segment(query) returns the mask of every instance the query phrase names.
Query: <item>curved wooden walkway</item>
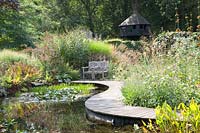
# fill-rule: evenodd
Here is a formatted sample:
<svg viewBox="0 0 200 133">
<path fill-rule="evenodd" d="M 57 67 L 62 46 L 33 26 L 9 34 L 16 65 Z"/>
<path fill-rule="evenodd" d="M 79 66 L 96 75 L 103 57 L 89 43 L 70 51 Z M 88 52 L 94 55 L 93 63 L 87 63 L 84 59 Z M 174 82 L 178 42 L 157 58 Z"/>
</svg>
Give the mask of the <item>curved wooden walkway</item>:
<svg viewBox="0 0 200 133">
<path fill-rule="evenodd" d="M 147 121 L 150 119 L 155 121 L 156 117 L 154 109 L 150 108 L 140 107 L 128 106 L 123 103 L 123 97 L 121 92 L 121 88 L 122 88 L 124 83 L 123 82 L 115 81 L 75 81 L 75 83 L 89 83 L 102 85 L 108 88 L 107 90 L 103 92 L 93 96 L 90 98 L 85 102 L 86 112 L 87 118 L 90 120 L 101 122 L 111 123 L 112 125 L 119 126 L 130 124 L 141 123 L 142 119 L 143 121 Z"/>
</svg>

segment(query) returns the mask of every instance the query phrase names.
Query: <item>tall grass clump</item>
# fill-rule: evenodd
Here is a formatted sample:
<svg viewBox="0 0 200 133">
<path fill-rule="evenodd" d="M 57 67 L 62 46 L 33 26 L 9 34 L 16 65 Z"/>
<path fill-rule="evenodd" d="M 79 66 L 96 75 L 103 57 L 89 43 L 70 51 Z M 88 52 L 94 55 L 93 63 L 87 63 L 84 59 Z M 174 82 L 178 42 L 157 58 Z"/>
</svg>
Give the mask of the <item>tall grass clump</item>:
<svg viewBox="0 0 200 133">
<path fill-rule="evenodd" d="M 36 58 L 32 56 L 30 56 L 24 53 L 20 52 L 18 52 L 10 50 L 4 50 L 0 51 L 0 64 L 13 64 L 15 62 L 22 62 L 22 63 L 31 65 L 38 66 L 40 65 L 40 61 Z"/>
<path fill-rule="evenodd" d="M 108 44 L 103 42 L 104 41 L 97 41 L 91 40 L 91 42 L 90 40 L 88 44 L 89 46 L 89 50 L 91 54 L 100 54 L 104 55 L 109 56 L 111 55 L 112 49 L 111 45 Z"/>
<path fill-rule="evenodd" d="M 143 60 L 132 67 L 131 72 L 131 76 L 127 79 L 125 88 L 123 90 L 123 94 L 125 97 L 125 102 L 130 105 L 150 107 L 155 107 L 162 104 L 166 102 L 173 108 L 177 106 L 181 103 L 186 103 L 184 104 L 189 105 L 191 99 L 195 99 L 199 104 L 200 102 L 200 57 L 200 50 L 197 46 L 195 40 L 191 41 L 191 40 L 184 37 L 180 37 L 172 43 L 170 45 L 165 51 L 159 52 L 157 50 L 157 55 L 150 59 Z"/>
<path fill-rule="evenodd" d="M 89 54 L 87 42 L 86 38 L 86 34 L 80 30 L 75 30 L 70 32 L 69 32 L 65 35 L 57 36 L 59 37 L 55 40 L 58 45 L 58 53 L 63 61 L 66 63 L 69 63 L 69 65 L 76 69 L 78 69 L 82 66 L 87 63 Z"/>
<path fill-rule="evenodd" d="M 110 60 L 112 53 L 112 49 L 113 49 L 112 45 L 106 43 L 102 41 L 89 40 L 87 46 L 88 44 L 89 56 L 89 60 Z"/>
</svg>

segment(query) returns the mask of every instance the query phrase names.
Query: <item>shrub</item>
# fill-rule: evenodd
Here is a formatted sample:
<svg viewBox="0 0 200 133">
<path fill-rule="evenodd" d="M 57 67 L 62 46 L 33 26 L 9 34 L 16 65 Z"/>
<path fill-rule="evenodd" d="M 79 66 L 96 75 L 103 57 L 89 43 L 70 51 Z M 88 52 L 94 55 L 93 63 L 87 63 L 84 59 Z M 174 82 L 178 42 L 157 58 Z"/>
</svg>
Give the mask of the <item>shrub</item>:
<svg viewBox="0 0 200 133">
<path fill-rule="evenodd" d="M 66 80 L 66 76 L 64 75 L 68 75 L 67 78 L 70 79 L 77 79 L 79 78 L 79 74 L 77 70 L 75 70 L 70 66 L 69 65 L 69 61 L 68 63 L 66 58 L 62 54 L 66 54 L 64 53 L 61 54 L 61 52 L 62 51 L 64 52 L 64 49 L 61 50 L 61 48 L 60 45 L 65 45 L 58 42 L 64 38 L 64 36 L 60 36 L 47 33 L 46 34 L 40 44 L 41 45 L 37 45 L 37 47 L 33 49 L 26 49 L 25 52 L 38 57 L 38 59 L 42 62 L 43 70 L 42 74 L 44 78 L 45 82 L 53 82 L 53 81 L 65 78 Z"/>
<path fill-rule="evenodd" d="M 78 69 L 82 66 L 87 63 L 89 54 L 88 47 L 86 39 L 86 37 L 85 33 L 79 30 L 75 30 L 71 32 L 69 32 L 65 35 L 62 35 L 57 38 L 56 37 L 56 41 L 58 45 L 58 53 L 60 56 L 60 57 L 64 62 L 65 63 L 69 63 L 69 65 L 76 69 Z"/>
</svg>

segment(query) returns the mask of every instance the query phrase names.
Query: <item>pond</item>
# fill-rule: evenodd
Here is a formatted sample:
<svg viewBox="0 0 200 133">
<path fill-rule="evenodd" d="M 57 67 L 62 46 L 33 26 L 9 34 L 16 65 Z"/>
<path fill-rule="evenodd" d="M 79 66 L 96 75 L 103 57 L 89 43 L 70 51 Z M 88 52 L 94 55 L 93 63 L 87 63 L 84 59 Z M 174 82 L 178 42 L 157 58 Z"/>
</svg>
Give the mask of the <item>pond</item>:
<svg viewBox="0 0 200 133">
<path fill-rule="evenodd" d="M 84 104 L 86 99 L 83 98 L 82 100 L 76 100 L 72 102 L 55 102 L 47 103 L 49 102 L 41 103 L 35 103 L 21 104 L 17 102 L 10 107 L 6 107 L 6 116 L 1 114 L 0 119 L 2 116 L 2 120 L 5 116 L 7 120 L 2 122 L 2 125 L 0 122 L 0 132 L 12 132 L 18 130 L 19 133 L 33 132 L 46 133 L 48 132 L 53 133 L 89 133 L 114 133 L 112 132 L 119 133 L 128 133 L 133 132 L 133 126 L 118 127 L 114 127 L 110 125 L 101 124 L 95 123 L 88 121 L 86 117 L 85 108 Z M 13 98 L 8 98 L 13 100 L 15 98 L 11 97 Z M 1 101 L 1 107 L 2 105 L 2 99 Z M 5 103 L 5 98 L 4 100 L 4 105 Z M 5 109 L 4 112 L 5 114 Z M 13 118 L 15 119 L 10 119 Z"/>
</svg>

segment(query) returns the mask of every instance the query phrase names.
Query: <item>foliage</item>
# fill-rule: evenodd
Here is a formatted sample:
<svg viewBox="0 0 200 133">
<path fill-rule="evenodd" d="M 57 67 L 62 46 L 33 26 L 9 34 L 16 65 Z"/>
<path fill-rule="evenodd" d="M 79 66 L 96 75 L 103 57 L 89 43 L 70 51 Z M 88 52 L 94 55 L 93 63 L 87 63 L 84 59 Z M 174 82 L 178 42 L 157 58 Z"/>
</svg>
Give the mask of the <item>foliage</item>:
<svg viewBox="0 0 200 133">
<path fill-rule="evenodd" d="M 46 82 L 52 82 L 55 80 L 62 80 L 66 79 L 66 80 L 70 79 L 75 80 L 79 78 L 79 72 L 71 67 L 73 65 L 68 63 L 71 63 L 66 61 L 69 61 L 64 57 L 68 56 L 61 52 L 66 52 L 62 49 L 61 51 L 61 47 L 65 48 L 64 47 L 63 40 L 65 36 L 60 36 L 47 33 L 46 33 L 41 42 L 39 46 L 38 44 L 37 47 L 33 49 L 26 49 L 25 52 L 35 56 L 41 61 L 43 68 L 43 72 L 42 74 L 44 75 Z"/>
<path fill-rule="evenodd" d="M 32 65 L 36 66 L 40 66 L 40 63 L 38 59 L 33 56 L 30 56 L 26 54 L 21 52 L 16 52 L 11 50 L 7 50 L 3 49 L 5 50 L 0 51 L 0 63 L 3 64 L 12 64 L 16 62 L 22 62 L 24 64 Z"/>
<path fill-rule="evenodd" d="M 73 125 L 67 125 L 72 128 L 74 129 L 71 130 L 75 130 L 78 127 L 81 128 L 77 123 L 78 122 L 84 118 L 84 110 L 83 103 L 80 104 L 81 108 L 78 108 L 79 104 L 75 103 L 73 108 L 70 106 L 74 103 L 69 104 L 69 103 L 62 102 L 64 103 L 44 103 L 46 104 L 38 103 L 24 103 L 12 102 L 7 105 L 3 105 L 3 109 L 0 110 L 0 117 L 3 119 L 0 119 L 0 131 L 5 132 L 21 132 L 19 131 L 34 132 L 39 131 L 43 132 L 47 130 L 46 128 L 49 127 L 48 130 L 53 130 L 53 127 L 56 127 L 58 131 L 60 128 L 64 128 L 62 124 L 65 123 L 65 119 L 66 119 L 70 118 L 70 122 L 76 121 Z M 37 87 L 32 89 L 32 93 L 33 91 L 37 97 L 41 100 L 53 100 L 56 95 L 56 99 L 61 101 L 64 96 L 70 101 L 74 99 L 76 94 L 89 94 L 91 89 L 95 86 L 91 85 L 77 84 L 68 85 L 70 84 L 60 84 L 60 85 Z M 79 110 L 77 111 L 81 110 L 81 114 L 78 114 L 78 115 L 83 115 L 83 117 L 79 118 L 79 116 L 77 118 L 77 114 L 70 110 L 73 110 L 71 109 Z M 66 117 L 61 117 L 64 115 L 66 115 Z M 71 117 L 72 114 L 75 117 Z M 56 124 L 51 124 L 53 123 L 58 123 Z M 77 127 L 75 128 L 73 128 L 73 126 Z M 66 114 L 68 111 L 67 116 Z M 58 112 L 59 109 L 59 114 Z M 62 112 L 64 111 L 65 113 Z"/>
<path fill-rule="evenodd" d="M 105 42 L 91 40 L 90 42 L 89 40 L 89 50 L 91 54 L 100 54 L 108 56 L 112 55 L 111 54 L 112 48 L 109 44 L 103 43 Z"/>
<path fill-rule="evenodd" d="M 2 86 L 9 87 L 13 85 L 19 85 L 23 84 L 27 82 L 33 81 L 35 79 L 40 77 L 40 71 L 42 70 L 40 61 L 36 58 L 32 56 L 30 56 L 24 53 L 16 52 L 8 50 L 4 50 L 0 52 L 0 72 L 1 78 L 0 78 Z"/>
<path fill-rule="evenodd" d="M 125 98 L 125 103 L 133 105 L 151 107 L 155 107 L 159 105 L 166 101 L 170 106 L 174 107 L 183 102 L 188 105 L 190 100 L 193 98 L 199 103 L 200 99 L 199 84 L 200 77 L 199 56 L 200 51 L 196 44 L 197 42 L 193 40 L 191 43 L 190 38 L 191 37 L 187 37 L 190 39 L 178 37 L 175 42 L 171 44 L 171 47 L 166 51 L 156 53 L 158 54 L 154 58 L 150 60 L 145 58 L 143 62 L 138 64 L 133 67 L 131 73 L 133 74 L 127 80 L 125 89 L 123 91 Z"/>
<path fill-rule="evenodd" d="M 16 10 L 9 8 L 3 4 L 1 4 L 0 15 L 0 26 L 2 27 L 0 31 L 0 48 L 13 48 L 22 49 L 28 46 L 33 46 L 34 42 L 40 40 L 40 36 L 45 32 L 60 33 L 65 33 L 69 30 L 82 26 L 91 31 L 93 36 L 101 37 L 105 38 L 118 37 L 119 33 L 118 25 L 128 17 L 132 12 L 132 0 L 128 0 L 124 1 L 118 0 L 112 1 L 106 0 L 102 1 L 96 0 L 61 0 L 63 1 L 52 0 L 48 1 L 48 5 L 46 0 L 38 0 L 34 1 L 24 0 L 19 0 Z M 196 19 L 199 14 L 198 4 L 199 6 L 198 0 L 191 2 L 188 0 L 181 1 L 173 0 L 153 0 L 149 1 L 141 0 L 138 3 L 138 9 L 141 14 L 149 20 L 152 26 L 153 31 L 158 32 L 162 29 L 167 30 L 175 30 L 174 22 L 177 20 L 174 16 L 177 10 L 180 16 L 180 28 L 183 30 L 187 30 L 189 21 L 190 28 L 191 26 L 194 31 L 198 24 L 198 19 Z M 3 3 L 7 3 L 4 0 Z M 11 4 L 5 4 L 9 6 Z"/>
<path fill-rule="evenodd" d="M 22 104 L 17 106 L 13 106 L 12 110 L 5 112 L 7 113 L 8 112 L 16 114 L 16 117 L 14 117 L 14 121 L 18 124 L 14 124 L 13 127 L 17 127 L 17 130 L 12 130 L 10 129 L 9 133 L 11 132 L 15 132 L 19 133 L 23 132 L 100 132 L 105 131 L 106 133 L 121 132 L 133 132 L 132 126 L 128 126 L 122 127 L 121 128 L 108 126 L 100 124 L 94 124 L 91 128 L 91 123 L 86 119 L 85 114 L 85 108 L 84 101 L 77 101 L 79 102 L 65 103 L 47 103 L 43 104 L 41 103 L 39 104 L 29 103 L 30 109 L 26 109 L 26 105 Z M 19 118 L 19 114 L 17 114 L 20 106 L 21 107 L 22 107 L 25 112 L 31 111 L 24 117 L 20 117 L 20 119 L 17 118 Z M 10 115 L 13 116 L 15 115 Z"/>
<path fill-rule="evenodd" d="M 179 132 L 182 133 L 187 132 L 185 133 L 195 132 L 199 132 L 200 130 L 200 116 L 199 118 L 200 112 L 200 108 L 198 104 L 193 100 L 191 100 L 189 105 L 187 107 L 184 103 L 180 103 L 178 107 L 173 110 L 172 109 L 167 103 L 165 103 L 161 106 L 158 106 L 156 109 L 156 125 L 153 125 L 151 121 L 148 125 L 145 124 L 146 127 L 152 132 L 158 132 L 158 130 L 162 133 L 166 132 L 169 133 L 175 133 Z"/>
<path fill-rule="evenodd" d="M 53 71 L 54 75 L 57 73 L 60 74 L 68 73 L 70 77 L 70 75 L 75 75 L 75 73 L 72 69 L 78 70 L 83 66 L 85 66 L 91 58 L 91 60 L 95 60 L 99 56 L 108 58 L 111 56 L 112 46 L 111 46 L 100 41 L 90 41 L 87 39 L 86 32 L 88 31 L 85 31 L 79 28 L 79 29 L 74 30 L 62 35 L 58 35 L 46 33 L 46 34 L 40 44 L 41 45 L 38 45 L 36 49 L 32 49 L 32 54 L 38 56 L 38 57 L 42 62 L 45 69 L 45 70 L 49 71 Z M 74 78 L 77 79 L 77 76 Z"/>
<path fill-rule="evenodd" d="M 23 123 L 21 127 L 20 123 L 22 123 L 22 119 L 26 118 L 24 117 L 29 117 L 31 113 L 32 113 L 39 110 L 40 106 L 37 106 L 39 105 L 33 103 L 29 104 L 16 103 L 14 104 L 4 105 L 4 112 L 3 114 L 4 116 L 2 120 L 0 120 L 1 129 L 0 130 L 2 132 L 6 132 L 4 133 L 11 132 L 16 132 L 20 131 L 19 128 L 25 127 L 27 126 L 26 123 Z M 30 128 L 29 130 L 31 130 Z"/>
<path fill-rule="evenodd" d="M 173 45 L 182 39 L 188 42 L 196 41 L 198 40 L 198 36 L 200 35 L 198 32 L 178 32 L 180 33 L 174 32 L 163 32 L 157 36 L 154 41 L 153 45 L 155 53 L 163 54 L 163 52 L 165 53 L 169 51 Z"/>
<path fill-rule="evenodd" d="M 58 45 L 58 53 L 61 58 L 64 62 L 69 63 L 69 65 L 75 68 L 79 68 L 85 64 L 86 63 L 87 63 L 89 53 L 88 48 L 88 46 L 86 44 L 86 39 L 85 41 L 86 36 L 85 33 L 80 30 L 73 30 L 75 31 L 68 32 L 66 35 L 60 36 L 54 41 L 57 41 Z"/>
<path fill-rule="evenodd" d="M 17 9 L 19 4 L 18 0 L 12 0 L 10 1 L 2 1 L 0 2 L 0 6 L 3 7 L 15 9 Z"/>
<path fill-rule="evenodd" d="M 123 43 L 121 42 L 124 40 L 117 38 L 112 38 L 114 39 L 109 39 L 105 40 L 105 42 L 110 44 L 117 45 L 117 46 Z"/>
<path fill-rule="evenodd" d="M 94 61 L 95 60 L 109 60 L 111 58 L 112 50 L 113 49 L 111 45 L 108 44 L 103 42 L 104 41 L 98 41 L 90 40 L 88 43 L 89 59 L 90 60 Z"/>
<path fill-rule="evenodd" d="M 36 79 L 41 76 L 40 71 L 39 69 L 33 66 L 21 63 L 14 63 L 14 64 L 9 66 L 9 67 L 5 73 L 5 75 L 3 75 L 2 80 L 2 82 L 1 80 L 3 86 L 5 86 L 5 84 L 16 85 L 22 85 L 24 83 L 30 82 L 35 80 Z"/>
<path fill-rule="evenodd" d="M 134 50 L 136 50 L 141 51 L 142 47 L 142 42 L 140 41 L 135 41 L 127 40 L 123 40 L 116 38 L 117 39 L 112 39 L 106 40 L 104 41 L 110 44 L 114 44 L 112 45 L 119 47 L 117 46 L 124 45 L 128 48 Z"/>
<path fill-rule="evenodd" d="M 112 79 L 120 80 L 128 78 L 130 76 L 130 72 L 129 70 L 132 66 L 133 65 L 137 63 L 141 57 L 141 53 L 128 48 L 126 45 L 120 44 L 122 45 L 116 46 L 115 45 L 112 51 L 112 59 L 109 65 L 109 77 Z"/>
<path fill-rule="evenodd" d="M 22 49 L 28 46 L 32 46 L 33 48 L 33 43 L 37 38 L 37 37 L 40 33 L 37 32 L 39 31 L 36 31 L 35 25 L 38 25 L 34 22 L 38 22 L 36 20 L 36 14 L 34 14 L 33 10 L 36 11 L 37 9 L 31 7 L 33 4 L 33 2 L 29 2 L 25 0 L 20 0 L 18 5 L 16 5 L 21 7 L 16 10 L 12 10 L 14 9 L 4 7 L 4 6 L 0 8 L 0 26 L 2 27 L 0 31 L 0 48 L 9 48 Z"/>
<path fill-rule="evenodd" d="M 32 89 L 29 91 L 34 93 L 31 93 L 32 97 L 34 97 L 34 100 L 39 101 L 53 101 L 70 102 L 74 100 L 78 94 L 80 94 L 85 95 L 90 93 L 91 89 L 95 88 L 92 86 L 94 85 L 73 84 L 75 85 L 67 84 L 61 84 L 57 85 L 47 86 L 37 87 Z"/>
<path fill-rule="evenodd" d="M 14 119 L 8 120 L 10 119 L 7 120 L 5 119 L 0 121 L 1 125 L 0 124 L 1 128 L 0 131 L 3 133 L 7 132 L 11 132 L 16 130 L 17 121 Z"/>
<path fill-rule="evenodd" d="M 77 97 L 75 96 L 79 93 L 73 89 L 67 88 L 59 90 L 49 90 L 44 93 L 40 92 L 41 93 L 35 93 L 34 96 L 36 98 L 40 101 L 44 101 L 42 100 L 49 101 L 72 101 Z"/>
<path fill-rule="evenodd" d="M 75 85 L 65 84 L 58 84 L 60 85 L 45 86 L 33 88 L 33 89 L 29 91 L 36 93 L 41 93 L 45 94 L 47 91 L 51 90 L 58 91 L 56 90 L 68 89 L 72 89 L 76 91 L 77 92 L 81 92 L 83 94 L 89 94 L 90 90 L 90 89 L 94 88 L 93 85 L 87 84 L 89 85 L 77 84 L 79 85 L 73 84 Z"/>
</svg>

